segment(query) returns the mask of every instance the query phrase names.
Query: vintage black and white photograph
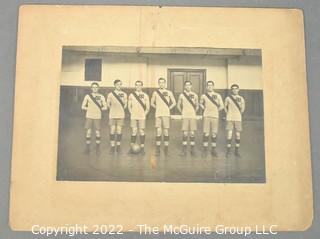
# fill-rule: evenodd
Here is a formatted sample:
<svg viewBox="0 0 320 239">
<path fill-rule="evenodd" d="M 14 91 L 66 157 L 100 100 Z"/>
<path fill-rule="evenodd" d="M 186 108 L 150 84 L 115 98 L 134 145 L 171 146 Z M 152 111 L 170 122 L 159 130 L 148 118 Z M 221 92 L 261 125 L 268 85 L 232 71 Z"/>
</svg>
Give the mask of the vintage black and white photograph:
<svg viewBox="0 0 320 239">
<path fill-rule="evenodd" d="M 62 59 L 60 81 L 60 102 L 57 181 L 113 181 L 136 182 L 173 182 L 190 183 L 194 182 L 215 183 L 265 183 L 264 122 L 262 66 L 262 53 L 260 49 L 240 49 L 191 47 L 180 47 L 64 46 L 62 50 Z"/>
</svg>

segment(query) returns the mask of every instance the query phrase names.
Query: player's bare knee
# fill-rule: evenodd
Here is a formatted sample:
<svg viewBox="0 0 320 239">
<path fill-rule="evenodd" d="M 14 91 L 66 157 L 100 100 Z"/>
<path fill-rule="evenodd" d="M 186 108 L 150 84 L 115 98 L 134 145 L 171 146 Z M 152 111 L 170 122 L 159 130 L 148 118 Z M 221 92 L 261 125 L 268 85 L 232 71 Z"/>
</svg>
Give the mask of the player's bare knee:
<svg viewBox="0 0 320 239">
<path fill-rule="evenodd" d="M 141 135 L 145 135 L 145 130 L 143 129 L 139 129 L 139 134 Z"/>
<path fill-rule="evenodd" d="M 161 136 L 162 134 L 162 129 L 158 127 L 156 130 L 156 132 L 157 136 Z"/>
<path fill-rule="evenodd" d="M 240 139 L 240 136 L 241 134 L 238 130 L 236 133 L 236 138 L 239 139 Z"/>
<path fill-rule="evenodd" d="M 121 134 L 122 131 L 122 127 L 121 126 L 117 126 L 116 129 L 117 134 Z"/>
<path fill-rule="evenodd" d="M 194 137 L 195 133 L 194 135 L 194 131 L 190 131 L 190 137 Z"/>
<path fill-rule="evenodd" d="M 86 134 L 87 137 L 91 137 L 91 134 L 92 130 L 91 129 L 87 129 Z"/>
<path fill-rule="evenodd" d="M 109 133 L 114 134 L 116 130 L 116 126 L 111 126 L 110 129 L 111 132 Z"/>
<path fill-rule="evenodd" d="M 164 136 L 169 136 L 169 130 L 168 129 L 164 129 L 163 132 Z"/>
<path fill-rule="evenodd" d="M 183 136 L 188 136 L 188 132 L 187 131 L 183 131 Z"/>
<path fill-rule="evenodd" d="M 137 135 L 138 130 L 137 127 L 133 127 L 132 130 L 132 135 L 135 135 L 133 136 Z"/>
<path fill-rule="evenodd" d="M 100 137 L 100 132 L 101 131 L 97 130 L 95 132 L 96 137 Z"/>
</svg>

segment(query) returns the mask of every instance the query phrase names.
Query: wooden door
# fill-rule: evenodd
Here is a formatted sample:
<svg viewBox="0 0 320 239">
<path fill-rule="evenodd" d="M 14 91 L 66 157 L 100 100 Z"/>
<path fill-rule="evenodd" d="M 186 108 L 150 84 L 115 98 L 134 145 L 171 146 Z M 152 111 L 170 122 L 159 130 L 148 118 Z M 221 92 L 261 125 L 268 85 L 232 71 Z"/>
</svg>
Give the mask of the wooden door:
<svg viewBox="0 0 320 239">
<path fill-rule="evenodd" d="M 168 69 L 168 89 L 172 91 L 177 101 L 179 96 L 183 91 L 184 89 L 184 82 L 188 80 L 192 82 L 192 89 L 200 98 L 201 94 L 203 94 L 205 90 L 206 78 L 206 70 L 204 69 Z M 178 114 L 178 113 L 175 109 L 172 113 L 174 114 Z M 197 113 L 200 114 L 200 111 Z"/>
</svg>

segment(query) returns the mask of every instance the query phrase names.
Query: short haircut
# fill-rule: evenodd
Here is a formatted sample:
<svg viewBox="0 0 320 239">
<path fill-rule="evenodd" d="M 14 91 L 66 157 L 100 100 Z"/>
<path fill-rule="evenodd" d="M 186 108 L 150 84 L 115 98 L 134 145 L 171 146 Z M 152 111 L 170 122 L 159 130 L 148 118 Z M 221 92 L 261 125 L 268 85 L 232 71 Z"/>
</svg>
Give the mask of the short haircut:
<svg viewBox="0 0 320 239">
<path fill-rule="evenodd" d="M 161 76 L 158 80 L 158 84 L 161 80 L 162 81 L 166 82 L 166 79 L 162 77 Z"/>
<path fill-rule="evenodd" d="M 213 86 L 214 84 L 214 82 L 210 80 L 211 81 L 207 81 L 207 85 L 209 85 L 211 83 Z"/>
<path fill-rule="evenodd" d="M 141 80 L 137 80 L 135 83 L 135 84 L 140 83 L 143 87 L 143 82 Z"/>
<path fill-rule="evenodd" d="M 185 86 L 187 83 L 191 83 L 189 84 L 192 85 L 192 82 L 189 80 L 186 80 L 184 83 Z"/>
<path fill-rule="evenodd" d="M 122 81 L 118 79 L 117 79 L 115 80 L 114 81 L 114 85 L 115 85 L 120 82 Z"/>
<path fill-rule="evenodd" d="M 96 87 L 99 87 L 99 84 L 97 82 L 93 82 L 91 85 L 92 88 L 95 84 Z"/>
<path fill-rule="evenodd" d="M 237 84 L 232 84 L 231 86 L 231 90 L 232 88 L 236 88 L 239 89 L 239 85 Z"/>
</svg>

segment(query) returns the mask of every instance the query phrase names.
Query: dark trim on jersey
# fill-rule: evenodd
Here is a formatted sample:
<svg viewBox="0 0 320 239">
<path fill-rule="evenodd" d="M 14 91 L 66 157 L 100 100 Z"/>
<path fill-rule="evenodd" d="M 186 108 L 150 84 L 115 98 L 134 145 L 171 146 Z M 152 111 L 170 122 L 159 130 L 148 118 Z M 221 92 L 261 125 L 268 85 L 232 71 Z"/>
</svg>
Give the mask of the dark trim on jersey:
<svg viewBox="0 0 320 239">
<path fill-rule="evenodd" d="M 136 93 L 136 92 L 131 93 L 134 95 L 136 99 L 140 104 L 143 108 L 145 112 L 146 108 L 146 105 L 144 104 Z"/>
<path fill-rule="evenodd" d="M 89 96 L 93 102 L 97 105 L 100 110 L 102 110 L 102 106 L 97 102 L 94 96 L 90 93 Z"/>
<path fill-rule="evenodd" d="M 192 106 L 196 112 L 196 105 L 194 103 L 184 91 L 183 94 L 184 96 Z"/>
<path fill-rule="evenodd" d="M 237 101 L 230 95 L 229 96 L 230 100 L 231 99 L 238 109 L 240 113 L 241 115 L 242 113 L 241 108 Z"/>
<path fill-rule="evenodd" d="M 120 98 L 115 92 L 116 91 L 111 91 L 113 95 L 118 101 L 121 105 L 123 109 L 123 111 L 125 107 L 123 102 Z"/>
<path fill-rule="evenodd" d="M 207 93 L 205 94 L 206 96 L 218 109 L 218 111 L 220 106 L 219 103 L 214 100 L 213 97 L 212 97 Z"/>
<path fill-rule="evenodd" d="M 169 103 L 166 98 L 164 96 L 159 90 L 158 88 L 156 91 L 160 97 L 169 108 L 170 109 L 171 104 L 172 106 L 172 102 L 170 97 L 169 95 L 170 101 Z"/>
</svg>

